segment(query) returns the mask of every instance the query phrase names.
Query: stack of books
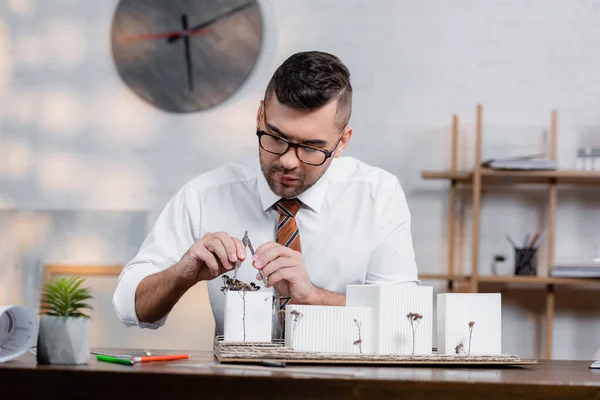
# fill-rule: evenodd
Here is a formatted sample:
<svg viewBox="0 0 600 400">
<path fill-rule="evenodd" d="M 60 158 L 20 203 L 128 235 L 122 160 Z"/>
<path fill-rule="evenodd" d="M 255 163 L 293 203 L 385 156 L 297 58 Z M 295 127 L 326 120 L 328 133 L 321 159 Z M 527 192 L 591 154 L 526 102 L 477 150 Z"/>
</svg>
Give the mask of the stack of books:
<svg viewBox="0 0 600 400">
<path fill-rule="evenodd" d="M 532 155 L 513 157 L 509 157 L 490 159 L 483 162 L 481 166 L 494 169 L 519 170 L 556 170 L 558 166 L 556 161 L 543 158 L 543 154 Z"/>
<path fill-rule="evenodd" d="M 595 260 L 587 263 L 567 264 L 559 264 L 554 266 L 551 271 L 551 277 L 570 278 L 600 278 L 600 260 L 596 261 Z"/>
</svg>

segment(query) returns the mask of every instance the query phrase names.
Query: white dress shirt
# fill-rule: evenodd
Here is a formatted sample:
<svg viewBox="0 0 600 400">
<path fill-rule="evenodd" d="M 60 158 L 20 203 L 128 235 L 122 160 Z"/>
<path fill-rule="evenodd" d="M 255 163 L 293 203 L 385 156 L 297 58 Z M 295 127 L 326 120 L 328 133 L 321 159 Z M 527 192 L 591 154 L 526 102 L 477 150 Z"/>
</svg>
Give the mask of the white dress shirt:
<svg viewBox="0 0 600 400">
<path fill-rule="evenodd" d="M 316 184 L 298 197 L 304 203 L 296 216 L 305 267 L 312 282 L 318 287 L 343 294 L 349 284 L 393 284 L 418 281 L 411 231 L 411 218 L 404 193 L 397 178 L 384 170 L 373 167 L 349 157 L 342 157 L 333 160 L 327 171 Z M 140 281 L 149 275 L 167 269 L 180 260 L 182 256 L 193 244 L 207 233 L 222 231 L 241 239 L 246 230 L 255 249 L 265 242 L 276 241 L 276 227 L 279 215 L 273 206 L 279 199 L 270 189 L 256 158 L 243 162 L 229 164 L 203 174 L 188 182 L 169 202 L 161 213 L 138 253 L 123 269 L 113 297 L 113 305 L 120 320 L 125 324 L 155 329 L 163 325 L 167 317 L 153 323 L 140 322 L 135 311 L 135 292 Z M 223 283 L 222 277 L 207 282 L 209 297 L 218 333 L 222 335 L 225 297 L 220 290 Z M 247 282 L 254 282 L 267 291 L 256 277 L 257 271 L 251 264 L 250 251 L 239 269 L 238 279 Z"/>
</svg>

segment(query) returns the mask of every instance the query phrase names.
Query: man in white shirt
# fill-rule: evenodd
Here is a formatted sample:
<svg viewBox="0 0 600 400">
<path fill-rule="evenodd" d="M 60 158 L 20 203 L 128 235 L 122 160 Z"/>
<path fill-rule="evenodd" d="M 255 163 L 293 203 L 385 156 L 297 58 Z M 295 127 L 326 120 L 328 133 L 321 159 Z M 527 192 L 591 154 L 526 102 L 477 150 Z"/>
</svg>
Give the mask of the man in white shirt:
<svg viewBox="0 0 600 400">
<path fill-rule="evenodd" d="M 237 260 L 243 261 L 236 278 L 244 282 L 255 282 L 264 290 L 275 290 L 278 295 L 296 304 L 345 305 L 345 287 L 350 284 L 394 284 L 418 281 L 411 234 L 411 218 L 404 194 L 396 177 L 382 170 L 347 157 L 340 158 L 353 133 L 349 124 L 352 105 L 352 90 L 349 71 L 337 57 L 324 52 L 303 52 L 291 56 L 277 69 L 268 85 L 257 112 L 258 159 L 226 165 L 198 176 L 183 187 L 164 208 L 138 253 L 123 269 L 113 299 L 114 308 L 120 320 L 127 325 L 156 328 L 165 323 L 167 315 L 185 292 L 199 281 L 206 281 L 218 333 L 223 333 L 224 296 L 221 290 L 223 273 L 231 277 Z M 246 230 L 256 250 L 255 257 L 249 257 L 241 240 Z M 259 271 L 266 277 L 267 287 L 262 282 Z"/>
</svg>

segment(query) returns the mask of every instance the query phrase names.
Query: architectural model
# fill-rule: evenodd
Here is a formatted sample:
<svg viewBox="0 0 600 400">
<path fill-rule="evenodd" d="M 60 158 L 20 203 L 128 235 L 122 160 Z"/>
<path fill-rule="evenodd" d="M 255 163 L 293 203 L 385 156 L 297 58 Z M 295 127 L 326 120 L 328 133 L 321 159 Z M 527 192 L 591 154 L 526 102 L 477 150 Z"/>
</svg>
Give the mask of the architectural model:
<svg viewBox="0 0 600 400">
<path fill-rule="evenodd" d="M 368 307 L 341 307 L 298 305 L 287 305 L 286 310 L 285 337 L 285 346 L 290 347 L 297 351 L 314 352 L 355 353 L 364 354 L 373 352 L 373 338 L 372 309 Z"/>
<path fill-rule="evenodd" d="M 362 306 L 371 308 L 373 313 L 373 353 L 381 354 L 428 355 L 432 353 L 433 291 L 432 287 L 422 286 L 411 284 L 401 284 L 399 285 L 351 285 L 347 286 L 346 303 L 348 307 Z"/>
<path fill-rule="evenodd" d="M 273 292 L 260 291 L 258 286 L 241 282 L 236 279 L 232 279 L 225 275 L 223 277 L 224 284 L 222 290 L 226 297 L 225 302 L 224 327 L 224 340 L 235 342 L 270 342 L 272 337 L 273 309 Z"/>
<path fill-rule="evenodd" d="M 300 352 L 310 352 L 350 354 L 403 355 L 432 355 L 433 331 L 433 288 L 412 283 L 347 286 L 345 307 L 334 306 L 288 305 L 284 311 L 285 346 Z M 437 340 L 438 354 L 455 355 L 501 355 L 501 294 L 477 294 L 445 293 L 437 295 Z M 238 261 L 232 279 L 224 274 L 222 290 L 225 295 L 224 342 L 271 342 L 273 338 L 273 321 L 281 320 L 281 313 L 272 292 L 260 291 L 260 287 L 253 283 L 247 284 L 236 279 L 240 264 Z M 247 231 L 242 242 L 254 253 Z"/>
<path fill-rule="evenodd" d="M 501 295 L 497 293 L 492 294 L 470 293 L 446 293 L 437 295 L 437 338 L 438 354 L 492 355 L 501 355 Z"/>
</svg>

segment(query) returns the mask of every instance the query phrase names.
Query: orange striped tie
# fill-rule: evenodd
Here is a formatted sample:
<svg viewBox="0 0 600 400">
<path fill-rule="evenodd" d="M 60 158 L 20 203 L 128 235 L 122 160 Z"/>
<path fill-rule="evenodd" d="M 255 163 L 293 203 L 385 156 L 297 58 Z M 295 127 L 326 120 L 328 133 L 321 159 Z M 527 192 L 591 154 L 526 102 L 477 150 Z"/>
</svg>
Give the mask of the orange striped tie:
<svg viewBox="0 0 600 400">
<path fill-rule="evenodd" d="M 280 215 L 280 216 L 277 228 L 277 243 L 297 251 L 301 252 L 301 246 L 299 232 L 296 222 L 295 217 L 302 204 L 300 200 L 295 198 L 293 199 L 282 199 L 277 202 L 275 206 Z"/>
</svg>

